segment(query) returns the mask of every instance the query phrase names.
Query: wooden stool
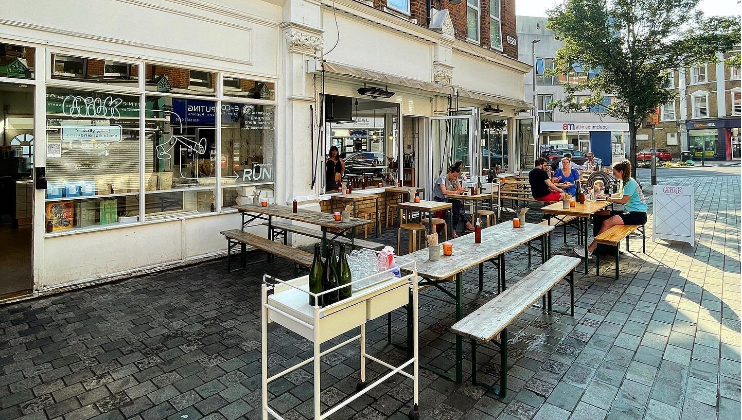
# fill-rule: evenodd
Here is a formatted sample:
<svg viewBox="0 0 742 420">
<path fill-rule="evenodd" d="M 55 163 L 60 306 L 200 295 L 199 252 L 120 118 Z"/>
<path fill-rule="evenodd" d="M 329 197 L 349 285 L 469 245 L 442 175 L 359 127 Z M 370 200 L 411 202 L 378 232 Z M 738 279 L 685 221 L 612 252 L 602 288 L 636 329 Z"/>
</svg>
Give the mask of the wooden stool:
<svg viewBox="0 0 742 420">
<path fill-rule="evenodd" d="M 388 229 L 390 222 L 390 218 L 392 221 L 392 225 L 394 224 L 395 216 L 398 207 L 398 203 L 389 203 L 387 204 L 386 213 L 386 226 Z M 390 211 L 391 213 L 391 218 L 390 215 Z"/>
<path fill-rule="evenodd" d="M 433 232 L 437 232 L 437 226 L 439 225 L 443 225 L 443 228 L 446 242 L 448 240 L 447 231 L 447 224 L 445 220 L 443 219 L 437 218 L 433 218 L 432 221 L 433 229 L 431 229 L 431 233 Z M 426 225 L 428 224 L 428 219 L 423 219 L 423 224 Z"/>
<path fill-rule="evenodd" d="M 418 248 L 418 243 L 420 242 L 418 239 L 418 235 L 424 233 L 425 229 L 423 225 L 419 223 L 401 223 L 398 230 L 397 247 L 397 252 L 401 251 L 400 250 L 401 242 L 401 234 L 402 230 L 407 230 L 409 238 L 408 253 L 415 252 Z"/>
<path fill-rule="evenodd" d="M 369 228 L 374 229 L 376 225 L 376 218 L 377 214 L 372 210 L 358 210 L 356 213 L 356 217 L 370 220 L 374 223 L 363 225 L 364 232 L 364 236 L 367 240 L 368 236 L 368 232 Z"/>
<path fill-rule="evenodd" d="M 479 217 L 484 217 L 487 223 L 487 227 L 488 227 L 497 223 L 497 217 L 494 211 L 490 210 L 481 210 L 481 209 L 477 211 L 478 218 Z"/>
</svg>

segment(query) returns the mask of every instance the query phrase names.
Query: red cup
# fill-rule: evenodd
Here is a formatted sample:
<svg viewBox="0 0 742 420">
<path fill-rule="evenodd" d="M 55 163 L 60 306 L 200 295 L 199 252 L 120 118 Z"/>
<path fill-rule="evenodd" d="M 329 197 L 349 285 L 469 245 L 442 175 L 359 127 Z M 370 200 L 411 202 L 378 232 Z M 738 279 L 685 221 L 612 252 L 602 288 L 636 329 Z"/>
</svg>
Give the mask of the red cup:
<svg viewBox="0 0 742 420">
<path fill-rule="evenodd" d="M 340 221 L 341 219 L 341 214 L 340 212 L 337 212 L 333 213 L 334 220 L 336 221 Z"/>
</svg>

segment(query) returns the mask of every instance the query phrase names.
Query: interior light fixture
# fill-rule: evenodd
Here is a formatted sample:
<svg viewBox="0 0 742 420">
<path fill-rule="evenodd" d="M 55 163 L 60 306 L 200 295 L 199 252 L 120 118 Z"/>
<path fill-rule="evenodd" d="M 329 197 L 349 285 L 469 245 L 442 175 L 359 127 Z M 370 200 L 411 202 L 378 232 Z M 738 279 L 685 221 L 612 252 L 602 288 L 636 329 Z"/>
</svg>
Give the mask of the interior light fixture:
<svg viewBox="0 0 742 420">
<path fill-rule="evenodd" d="M 497 106 L 494 108 L 490 105 L 492 104 L 487 104 L 483 109 L 484 112 L 486 112 L 498 114 L 503 112 L 503 110 L 499 108 L 499 105 L 495 105 Z"/>
</svg>

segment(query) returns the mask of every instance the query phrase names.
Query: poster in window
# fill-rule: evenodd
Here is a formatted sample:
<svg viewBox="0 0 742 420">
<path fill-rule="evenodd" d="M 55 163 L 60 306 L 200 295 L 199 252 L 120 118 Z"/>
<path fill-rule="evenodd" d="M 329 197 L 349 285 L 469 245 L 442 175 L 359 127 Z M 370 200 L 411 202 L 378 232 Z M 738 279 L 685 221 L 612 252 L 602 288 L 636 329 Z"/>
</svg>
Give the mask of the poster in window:
<svg viewBox="0 0 742 420">
<path fill-rule="evenodd" d="M 73 227 L 74 219 L 74 203 L 71 201 L 61 201 L 57 202 L 46 203 L 46 220 L 51 221 L 53 229 L 51 230 L 54 232 L 70 229 Z"/>
</svg>

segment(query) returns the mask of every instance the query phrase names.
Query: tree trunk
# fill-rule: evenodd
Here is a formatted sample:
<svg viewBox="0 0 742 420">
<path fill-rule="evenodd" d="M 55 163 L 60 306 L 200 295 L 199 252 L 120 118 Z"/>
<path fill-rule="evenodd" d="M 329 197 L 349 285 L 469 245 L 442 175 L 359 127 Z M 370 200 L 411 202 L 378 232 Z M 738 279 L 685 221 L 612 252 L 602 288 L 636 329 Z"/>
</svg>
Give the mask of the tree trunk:
<svg viewBox="0 0 742 420">
<path fill-rule="evenodd" d="M 629 160 L 631 163 L 631 176 L 636 180 L 637 164 L 637 157 L 636 159 L 637 151 L 637 134 L 639 126 L 632 122 L 629 122 L 630 134 L 630 140 Z"/>
</svg>

